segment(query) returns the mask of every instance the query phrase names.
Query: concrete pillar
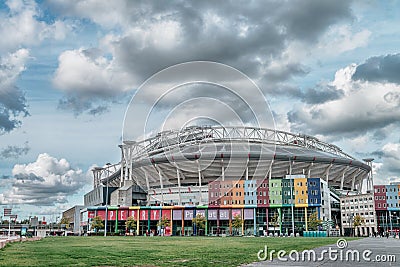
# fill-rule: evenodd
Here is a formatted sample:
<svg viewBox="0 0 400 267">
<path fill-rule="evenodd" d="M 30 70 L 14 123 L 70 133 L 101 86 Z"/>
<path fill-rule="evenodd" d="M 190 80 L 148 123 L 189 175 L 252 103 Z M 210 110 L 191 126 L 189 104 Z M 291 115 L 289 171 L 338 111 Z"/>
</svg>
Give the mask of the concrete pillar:
<svg viewBox="0 0 400 267">
<path fill-rule="evenodd" d="M 180 172 L 175 162 L 176 173 L 177 173 L 178 186 L 178 190 L 179 204 L 180 205 L 182 204 L 181 199 L 181 185 Z"/>
<path fill-rule="evenodd" d="M 224 168 L 223 159 L 221 159 L 221 167 L 222 177 L 222 181 L 226 180 L 225 179 L 225 172 Z"/>
<path fill-rule="evenodd" d="M 201 179 L 201 170 L 200 165 L 198 160 L 197 159 L 198 170 L 198 174 L 199 190 L 199 205 L 202 205 L 202 195 L 201 188 L 202 184 Z"/>
</svg>

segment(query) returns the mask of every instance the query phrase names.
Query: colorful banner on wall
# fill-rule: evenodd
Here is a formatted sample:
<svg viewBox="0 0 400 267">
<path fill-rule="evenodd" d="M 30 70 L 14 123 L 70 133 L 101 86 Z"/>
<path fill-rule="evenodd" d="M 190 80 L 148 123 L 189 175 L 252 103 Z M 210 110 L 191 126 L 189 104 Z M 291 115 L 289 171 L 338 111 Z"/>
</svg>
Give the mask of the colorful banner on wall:
<svg viewBox="0 0 400 267">
<path fill-rule="evenodd" d="M 129 211 L 127 210 L 118 210 L 118 220 L 127 220 L 129 213 Z"/>
<path fill-rule="evenodd" d="M 217 220 L 217 214 L 218 214 L 217 210 L 213 209 L 209 209 L 211 210 L 208 210 L 208 220 Z"/>
<path fill-rule="evenodd" d="M 221 209 L 219 212 L 219 219 L 222 220 L 229 220 L 229 209 Z"/>
<path fill-rule="evenodd" d="M 193 212 L 195 211 L 191 210 L 184 210 L 184 220 L 192 220 L 193 218 Z"/>
<path fill-rule="evenodd" d="M 173 213 L 173 220 L 182 220 L 182 210 L 174 210 L 172 211 Z"/>
<path fill-rule="evenodd" d="M 110 220 L 116 220 L 117 211 L 115 210 L 108 210 L 108 215 L 107 219 Z"/>
<path fill-rule="evenodd" d="M 254 213 L 253 209 L 244 209 L 244 220 L 250 220 L 254 219 Z"/>
<path fill-rule="evenodd" d="M 233 219 L 237 216 L 239 216 L 241 218 L 242 217 L 241 210 L 242 209 L 232 209 L 232 219 Z"/>
<path fill-rule="evenodd" d="M 97 215 L 95 216 L 99 216 L 102 220 L 105 220 L 105 210 L 97 210 Z"/>
<path fill-rule="evenodd" d="M 170 220 L 171 218 L 171 210 L 162 210 L 162 217 L 163 219 L 167 219 Z"/>
<path fill-rule="evenodd" d="M 150 213 L 150 220 L 159 220 L 160 218 L 160 210 L 151 210 Z"/>
<path fill-rule="evenodd" d="M 148 210 L 140 210 L 140 214 L 139 216 L 140 220 L 148 220 Z"/>
<path fill-rule="evenodd" d="M 196 210 L 196 216 L 199 215 L 203 216 L 205 219 L 205 214 L 206 214 L 205 210 Z"/>
</svg>

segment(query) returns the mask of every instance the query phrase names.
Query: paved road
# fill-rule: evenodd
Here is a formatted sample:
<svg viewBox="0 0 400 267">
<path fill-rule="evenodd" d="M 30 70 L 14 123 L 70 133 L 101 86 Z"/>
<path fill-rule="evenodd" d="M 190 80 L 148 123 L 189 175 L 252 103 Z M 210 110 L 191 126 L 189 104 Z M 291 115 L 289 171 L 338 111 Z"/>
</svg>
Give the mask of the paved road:
<svg viewBox="0 0 400 267">
<path fill-rule="evenodd" d="M 279 261 L 277 258 L 272 261 L 262 261 L 246 265 L 248 267 L 273 266 L 308 266 L 339 267 L 382 266 L 400 266 L 400 239 L 388 238 L 390 239 L 382 238 L 366 238 L 348 242 L 346 247 L 342 249 L 338 248 L 337 244 L 322 247 L 314 249 L 317 259 L 319 258 L 323 250 L 332 251 L 331 258 L 327 252 L 324 255 L 323 260 L 311 261 L 301 261 L 301 253 L 299 257 L 300 261 L 294 261 L 286 257 L 287 261 Z M 352 260 L 352 251 L 358 250 L 360 257 L 359 261 L 355 260 Z M 393 256 L 395 257 L 395 261 L 391 260 L 391 262 L 378 262 L 379 259 L 387 259 Z M 363 252 L 365 252 L 367 262 L 363 257 Z M 351 259 L 346 261 L 346 254 L 348 254 L 347 259 Z M 337 255 L 337 259 L 334 261 L 335 255 Z M 371 254 L 365 251 L 370 250 Z M 356 258 L 356 251 L 354 255 Z M 274 248 L 268 248 L 269 250 Z M 340 255 L 340 254 L 342 254 L 342 259 Z"/>
</svg>

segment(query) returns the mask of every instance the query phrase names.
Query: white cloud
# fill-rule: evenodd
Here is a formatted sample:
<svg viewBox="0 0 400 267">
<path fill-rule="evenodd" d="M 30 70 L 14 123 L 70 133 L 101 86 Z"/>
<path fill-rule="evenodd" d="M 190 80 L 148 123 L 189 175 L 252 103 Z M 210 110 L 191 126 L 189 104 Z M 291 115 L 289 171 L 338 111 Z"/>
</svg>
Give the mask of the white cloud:
<svg viewBox="0 0 400 267">
<path fill-rule="evenodd" d="M 351 78 L 357 66 L 353 64 L 336 72 L 335 79 L 330 85 L 334 86 L 338 90 L 343 90 L 344 96 L 339 99 L 315 105 L 303 105 L 300 107 L 296 107 L 288 114 L 292 129 L 300 130 L 314 134 L 332 135 L 347 134 L 354 136 L 364 134 L 369 131 L 383 128 L 399 122 L 400 118 L 400 108 L 395 101 L 387 101 L 386 95 L 395 92 L 400 92 L 400 85 L 389 83 L 383 83 L 355 81 Z"/>
<path fill-rule="evenodd" d="M 52 24 L 48 24 L 45 22 L 37 19 L 42 15 L 35 1 L 31 0 L 24 1 L 18 0 L 10 0 L 5 2 L 10 10 L 9 14 L 0 13 L 0 36 L 2 36 L 2 42 L 0 42 L 0 52 L 12 51 L 19 47 L 24 47 L 38 44 L 46 38 L 64 39 L 69 28 L 62 21 L 57 20 Z"/>
<path fill-rule="evenodd" d="M 383 146 L 382 150 L 387 158 L 388 157 L 390 157 L 399 160 L 399 169 L 400 167 L 400 144 L 398 143 L 388 143 Z"/>
<path fill-rule="evenodd" d="M 372 33 L 366 29 L 356 32 L 353 31 L 350 25 L 339 25 L 339 26 L 331 28 L 324 36 L 321 40 L 316 46 L 321 54 L 328 50 L 330 51 L 330 56 L 337 55 L 347 51 L 350 51 L 360 47 L 365 47 L 368 43 Z M 336 49 L 331 49 L 334 47 Z"/>
<path fill-rule="evenodd" d="M 56 87 L 67 93 L 79 93 L 83 95 L 96 97 L 97 96 L 112 96 L 126 91 L 132 88 L 133 81 L 130 74 L 121 69 L 116 66 L 113 61 L 108 59 L 102 55 L 101 51 L 96 49 L 90 49 L 88 50 L 80 49 L 78 50 L 69 50 L 62 53 L 59 57 L 59 65 L 56 71 L 53 81 Z"/>
<path fill-rule="evenodd" d="M 6 56 L 0 57 L 0 66 L 2 66 L 0 69 L 0 91 L 11 85 L 15 83 L 18 77 L 25 69 L 25 65 L 29 57 L 29 50 L 25 49 L 20 49 L 15 52 L 9 54 Z"/>
<path fill-rule="evenodd" d="M 82 170 L 72 168 L 69 162 L 65 159 L 57 159 L 45 153 L 38 156 L 35 162 L 27 164 L 16 164 L 12 171 L 13 178 L 10 179 L 12 183 L 11 189 L 0 194 L 0 203 L 7 204 L 11 203 L 16 204 L 51 205 L 58 203 L 67 203 L 67 197 L 79 191 L 82 187 L 88 183 L 88 176 Z"/>
</svg>

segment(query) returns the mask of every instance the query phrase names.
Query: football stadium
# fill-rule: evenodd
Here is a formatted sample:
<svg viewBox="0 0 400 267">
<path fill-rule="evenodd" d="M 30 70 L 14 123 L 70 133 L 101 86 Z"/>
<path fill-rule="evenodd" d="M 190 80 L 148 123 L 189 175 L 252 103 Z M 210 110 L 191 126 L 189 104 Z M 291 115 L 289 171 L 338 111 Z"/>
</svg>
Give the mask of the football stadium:
<svg viewBox="0 0 400 267">
<path fill-rule="evenodd" d="M 134 234 L 193 235 L 265 235 L 278 234 L 282 235 L 301 234 L 309 229 L 308 224 L 310 216 L 315 214 L 333 230 L 339 228 L 340 220 L 340 195 L 355 192 L 361 192 L 363 185 L 372 188 L 371 163 L 358 160 L 342 151 L 339 147 L 319 140 L 311 136 L 270 129 L 251 127 L 193 126 L 178 130 L 164 131 L 142 141 L 125 141 L 119 146 L 121 150 L 121 161 L 116 164 L 107 164 L 93 169 L 93 190 L 85 195 L 80 225 L 83 232 L 90 231 L 90 221 L 97 215 L 106 221 L 107 232 L 120 233 L 125 231 L 125 220 L 131 216 L 137 221 Z M 205 218 L 205 226 L 197 230 L 193 218 L 200 215 Z M 168 229 L 163 229 L 159 223 L 162 219 L 169 221 Z M 232 227 L 232 221 L 241 219 L 241 227 Z"/>
</svg>

